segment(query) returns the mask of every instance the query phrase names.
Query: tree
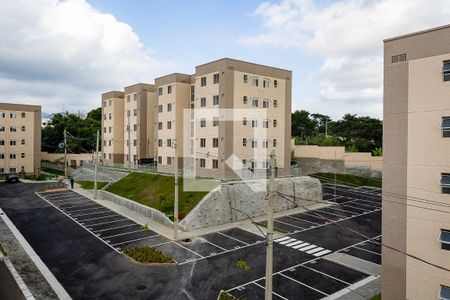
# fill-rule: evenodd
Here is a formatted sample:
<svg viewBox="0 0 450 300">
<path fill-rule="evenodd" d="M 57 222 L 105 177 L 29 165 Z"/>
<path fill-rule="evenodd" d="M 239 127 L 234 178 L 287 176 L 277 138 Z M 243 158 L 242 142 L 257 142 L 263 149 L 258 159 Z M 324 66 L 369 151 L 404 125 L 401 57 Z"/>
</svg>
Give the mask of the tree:
<svg viewBox="0 0 450 300">
<path fill-rule="evenodd" d="M 314 135 L 316 134 L 316 129 L 318 125 L 316 120 L 311 118 L 309 112 L 302 110 L 296 110 L 292 115 L 292 135 L 300 138 L 304 140 L 308 140 Z"/>
<path fill-rule="evenodd" d="M 329 116 L 320 114 L 318 113 L 313 113 L 315 114 L 311 114 L 311 116 L 317 123 L 318 124 L 316 129 L 317 131 L 317 133 L 325 133 L 327 124 L 328 124 L 333 121 L 332 120 Z"/>
<path fill-rule="evenodd" d="M 54 114 L 46 126 L 42 128 L 42 151 L 53 152 L 63 152 L 63 149 L 59 149 L 59 144 L 64 142 L 64 138 L 63 133 L 65 128 L 68 133 L 67 145 L 69 152 L 80 153 L 95 151 L 96 133 L 101 127 L 101 108 L 97 108 L 92 110 L 88 113 L 86 118 L 83 118 L 78 115 L 69 113 L 58 113 Z"/>
</svg>

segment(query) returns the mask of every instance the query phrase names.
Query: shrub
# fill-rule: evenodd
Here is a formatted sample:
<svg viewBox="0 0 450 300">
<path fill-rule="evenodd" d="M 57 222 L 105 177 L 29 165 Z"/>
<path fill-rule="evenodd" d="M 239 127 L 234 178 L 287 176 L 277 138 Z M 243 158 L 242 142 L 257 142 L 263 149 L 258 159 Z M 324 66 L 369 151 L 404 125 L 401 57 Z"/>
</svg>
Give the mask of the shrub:
<svg viewBox="0 0 450 300">
<path fill-rule="evenodd" d="M 137 262 L 142 263 L 174 263 L 172 258 L 164 254 L 160 251 L 149 246 L 146 245 L 141 247 L 125 247 L 122 252 Z"/>
</svg>

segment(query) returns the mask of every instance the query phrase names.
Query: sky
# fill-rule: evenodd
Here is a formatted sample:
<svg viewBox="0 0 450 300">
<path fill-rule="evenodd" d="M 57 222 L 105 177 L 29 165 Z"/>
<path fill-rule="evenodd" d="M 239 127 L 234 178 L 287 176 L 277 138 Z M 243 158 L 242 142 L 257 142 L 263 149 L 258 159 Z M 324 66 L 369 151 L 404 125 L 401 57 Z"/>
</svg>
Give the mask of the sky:
<svg viewBox="0 0 450 300">
<path fill-rule="evenodd" d="M 228 57 L 293 70 L 292 99 L 292 110 L 304 109 L 314 113 L 326 114 L 336 119 L 347 113 L 382 118 L 383 76 L 383 39 L 450 23 L 450 7 L 447 0 L 276 0 L 268 1 L 246 0 L 165 0 L 66 0 L 2 0 L 0 10 L 0 102 L 39 104 L 45 112 L 86 112 L 100 105 L 101 93 L 114 90 L 139 82 L 153 83 L 154 78 L 174 72 L 194 73 L 196 65 L 224 57 Z"/>
</svg>

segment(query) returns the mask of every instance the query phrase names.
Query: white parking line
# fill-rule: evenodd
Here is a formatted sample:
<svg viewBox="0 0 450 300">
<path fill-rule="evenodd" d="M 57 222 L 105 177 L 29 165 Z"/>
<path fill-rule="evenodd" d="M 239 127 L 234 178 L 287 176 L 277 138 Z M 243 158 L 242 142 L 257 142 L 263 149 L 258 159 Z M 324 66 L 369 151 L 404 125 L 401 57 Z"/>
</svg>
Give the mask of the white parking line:
<svg viewBox="0 0 450 300">
<path fill-rule="evenodd" d="M 82 211 L 94 210 L 98 209 L 102 209 L 106 208 L 102 206 L 97 206 L 99 207 L 89 208 L 76 210 L 72 211 L 68 211 L 68 213 L 76 213 Z"/>
<path fill-rule="evenodd" d="M 290 280 L 307 287 L 326 296 L 330 295 L 328 294 L 327 294 L 315 288 L 305 284 L 299 281 L 285 275 L 281 273 L 278 274 Z"/>
<path fill-rule="evenodd" d="M 366 252 L 380 256 L 381 256 L 381 253 L 374 252 L 363 248 L 361 248 L 357 246 L 354 247 L 354 248 L 365 251 Z"/>
<path fill-rule="evenodd" d="M 131 234 L 142 232 L 146 231 L 142 229 L 134 231 L 130 232 L 127 232 L 114 235 L 108 236 L 101 236 L 101 233 L 100 236 L 104 239 L 109 239 L 114 237 L 126 235 Z"/>
<path fill-rule="evenodd" d="M 302 230 L 305 229 L 305 228 L 295 225 L 282 221 L 281 221 L 277 219 L 275 219 L 275 221 L 280 223 L 285 224 L 292 227 L 298 228 Z"/>
<path fill-rule="evenodd" d="M 119 222 L 126 221 L 132 221 L 128 219 L 123 217 L 122 219 L 110 221 L 98 223 L 86 225 L 91 227 L 95 226 L 107 224 Z M 84 225 L 83 221 L 85 220 L 81 220 L 80 223 Z"/>
<path fill-rule="evenodd" d="M 288 247 L 291 247 L 298 244 L 303 243 L 303 241 L 298 240 L 296 241 L 285 245 Z"/>
<path fill-rule="evenodd" d="M 322 224 L 311 221 L 303 219 L 300 217 L 292 216 L 288 216 L 288 217 L 298 220 L 307 222 L 312 224 L 316 226 L 319 225 L 320 225 Z"/>
<path fill-rule="evenodd" d="M 316 252 L 318 252 L 322 250 L 324 250 L 324 248 L 320 247 L 310 250 L 305 252 L 308 254 L 312 254 Z"/>
<path fill-rule="evenodd" d="M 331 250 L 323 250 L 323 251 L 313 254 L 315 257 L 319 257 L 332 252 Z"/>
<path fill-rule="evenodd" d="M 109 228 L 98 230 L 92 230 L 96 233 L 100 233 L 104 231 L 110 230 L 123 228 L 137 225 L 139 224 L 130 224 L 126 225 L 120 226 Z"/>
<path fill-rule="evenodd" d="M 99 217 L 87 219 L 86 219 L 79 220 L 85 222 L 87 221 L 101 219 L 110 217 L 119 216 L 118 214 L 114 213 L 113 214 L 106 216 Z M 76 219 L 78 218 L 73 218 Z"/>
<path fill-rule="evenodd" d="M 223 251 L 227 251 L 226 249 L 219 246 L 220 245 L 216 245 L 216 244 L 211 242 L 204 238 L 203 239 L 201 236 L 197 238 L 199 239 L 214 246 L 215 247 L 216 247 L 223 250 Z"/>
<path fill-rule="evenodd" d="M 101 213 L 103 212 L 97 212 L 85 213 L 83 212 L 79 213 L 67 212 L 68 214 L 73 215 L 79 215 L 75 217 L 82 216 L 83 216 L 95 214 Z M 105 213 L 109 211 L 109 210 L 105 208 L 104 211 L 105 209 Z"/>
<path fill-rule="evenodd" d="M 222 232 L 218 231 L 217 233 L 218 233 L 228 238 L 233 239 L 246 245 L 247 245 L 249 244 L 245 242 L 231 236 L 227 235 Z"/>
<path fill-rule="evenodd" d="M 304 242 L 306 243 L 299 244 L 301 245 L 297 245 L 291 248 L 296 249 L 302 248 L 311 244 Z"/>
<path fill-rule="evenodd" d="M 316 245 L 311 245 L 301 248 L 297 249 L 300 251 L 304 251 L 317 247 Z"/>
<path fill-rule="evenodd" d="M 112 246 L 116 246 L 125 244 L 135 242 L 149 238 L 151 238 L 159 235 L 156 235 L 158 234 L 150 236 L 149 236 L 137 239 L 126 241 L 121 242 L 112 244 Z"/>
<path fill-rule="evenodd" d="M 281 299 L 290 300 L 288 299 L 273 291 L 272 290 L 272 294 L 273 294 L 281 298 Z M 265 287 L 264 287 L 259 284 L 255 282 L 253 282 L 253 284 L 263 289 L 264 291 L 265 289 Z"/>
</svg>

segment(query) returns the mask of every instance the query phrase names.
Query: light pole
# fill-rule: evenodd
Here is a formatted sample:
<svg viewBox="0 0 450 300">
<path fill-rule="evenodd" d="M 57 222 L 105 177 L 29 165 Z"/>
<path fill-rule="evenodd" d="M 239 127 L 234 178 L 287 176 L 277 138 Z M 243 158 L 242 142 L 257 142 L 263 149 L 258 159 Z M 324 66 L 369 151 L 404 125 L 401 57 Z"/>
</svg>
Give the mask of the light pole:
<svg viewBox="0 0 450 300">
<path fill-rule="evenodd" d="M 99 159 L 98 155 L 99 149 L 99 135 L 100 137 L 99 131 L 97 131 L 96 144 L 96 149 L 95 156 L 96 154 L 95 161 L 95 166 L 94 183 L 94 199 L 97 199 L 97 191 L 98 173 L 98 163 Z"/>
<path fill-rule="evenodd" d="M 173 142 L 173 147 L 175 151 L 175 155 L 174 170 L 175 168 L 174 175 L 174 188 L 175 192 L 174 199 L 174 240 L 177 240 L 178 238 L 178 200 L 178 157 L 177 144 L 175 139 Z"/>
<path fill-rule="evenodd" d="M 267 222 L 266 259 L 266 265 L 265 288 L 265 300 L 272 300 L 272 284 L 273 262 L 273 217 L 274 219 L 273 210 L 274 191 L 275 167 L 275 152 L 273 149 L 270 155 L 270 174 L 269 187 L 268 210 L 267 212 L 268 216 Z"/>
</svg>

